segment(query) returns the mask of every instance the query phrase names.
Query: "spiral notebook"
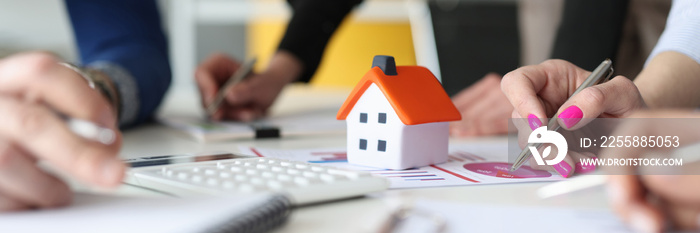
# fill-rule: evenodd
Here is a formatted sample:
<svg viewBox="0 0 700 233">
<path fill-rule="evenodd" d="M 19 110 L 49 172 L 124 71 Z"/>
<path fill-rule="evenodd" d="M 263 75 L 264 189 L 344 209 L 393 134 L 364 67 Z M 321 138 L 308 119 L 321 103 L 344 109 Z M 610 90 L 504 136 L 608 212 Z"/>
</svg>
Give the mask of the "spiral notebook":
<svg viewBox="0 0 700 233">
<path fill-rule="evenodd" d="M 77 233 L 88 232 L 147 232 L 152 233 L 167 232 L 265 232 L 284 224 L 291 210 L 291 205 L 285 196 L 272 194 L 244 195 L 228 197 L 156 198 L 140 198 L 122 197 L 79 193 L 74 197 L 73 204 L 67 207 L 54 209 L 0 213 L 0 232 L 73 232 Z"/>
</svg>

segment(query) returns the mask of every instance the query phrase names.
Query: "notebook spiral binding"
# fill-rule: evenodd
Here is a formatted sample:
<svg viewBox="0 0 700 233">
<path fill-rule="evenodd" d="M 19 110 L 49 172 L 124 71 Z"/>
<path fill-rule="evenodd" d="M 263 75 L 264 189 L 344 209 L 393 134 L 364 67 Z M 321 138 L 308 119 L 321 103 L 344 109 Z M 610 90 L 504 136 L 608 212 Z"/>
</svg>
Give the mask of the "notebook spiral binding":
<svg viewBox="0 0 700 233">
<path fill-rule="evenodd" d="M 291 212 L 291 202 L 285 195 L 272 195 L 267 202 L 251 208 L 251 211 L 247 215 L 231 220 L 207 230 L 204 232 L 219 233 L 258 233 L 267 232 L 285 223 Z"/>
</svg>

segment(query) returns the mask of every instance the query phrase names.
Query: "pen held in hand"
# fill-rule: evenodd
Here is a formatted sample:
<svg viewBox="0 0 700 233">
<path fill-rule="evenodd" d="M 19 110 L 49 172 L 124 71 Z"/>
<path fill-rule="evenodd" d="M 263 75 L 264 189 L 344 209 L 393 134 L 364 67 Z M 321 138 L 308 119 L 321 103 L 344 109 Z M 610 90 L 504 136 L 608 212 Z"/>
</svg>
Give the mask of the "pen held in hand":
<svg viewBox="0 0 700 233">
<path fill-rule="evenodd" d="M 608 80 L 612 76 L 613 72 L 612 63 L 610 59 L 605 59 L 584 81 L 574 92 L 567 100 L 573 96 L 577 94 L 584 89 L 604 82 Z M 511 168 L 510 173 L 520 168 L 530 157 L 531 153 L 528 148 L 533 147 L 539 148 L 544 144 L 538 143 L 528 143 L 528 144 L 519 155 L 516 159 Z M 560 127 L 556 120 L 557 119 L 552 119 L 547 126 L 547 130 L 553 131 L 557 131 Z"/>
<path fill-rule="evenodd" d="M 64 117 L 69 130 L 78 135 L 84 138 L 96 141 L 101 143 L 107 145 L 113 144 L 116 138 L 116 133 L 112 129 L 101 127 L 94 123 L 89 121 L 79 119 Z"/>
<path fill-rule="evenodd" d="M 213 101 L 207 106 L 206 111 L 209 116 L 213 115 L 219 108 L 225 96 L 229 89 L 242 81 L 251 73 L 254 66 L 258 58 L 252 58 L 244 63 L 226 82 L 219 90 Z"/>
</svg>

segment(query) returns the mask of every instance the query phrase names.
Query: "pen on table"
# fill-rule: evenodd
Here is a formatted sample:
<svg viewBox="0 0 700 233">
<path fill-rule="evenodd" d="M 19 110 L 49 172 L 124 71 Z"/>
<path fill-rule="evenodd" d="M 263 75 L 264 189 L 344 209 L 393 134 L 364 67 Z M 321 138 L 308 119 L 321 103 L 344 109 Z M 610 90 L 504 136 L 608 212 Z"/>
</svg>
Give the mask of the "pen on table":
<svg viewBox="0 0 700 233">
<path fill-rule="evenodd" d="M 101 127 L 94 123 L 86 120 L 84 120 L 62 116 L 68 127 L 70 131 L 82 137 L 99 142 L 106 145 L 112 144 L 116 138 L 116 133 L 112 130 L 108 128 Z"/>
<path fill-rule="evenodd" d="M 239 83 L 252 72 L 253 67 L 257 60 L 257 58 L 252 58 L 244 63 L 226 82 L 219 90 L 212 103 L 210 103 L 206 110 L 207 114 L 211 116 L 217 111 L 220 105 L 224 98 L 226 93 L 230 88 Z"/>
<path fill-rule="evenodd" d="M 601 83 L 610 78 L 613 73 L 612 63 L 610 59 L 605 59 L 584 81 L 575 91 L 568 99 L 577 94 L 584 89 Z M 543 145 L 540 143 L 529 143 L 523 150 L 516 159 L 511 168 L 510 173 L 520 168 L 527 159 L 529 159 L 531 154 L 529 148 L 533 146 L 539 149 Z M 557 131 L 560 127 L 557 122 L 554 116 L 547 125 L 547 129 L 553 131 Z"/>
</svg>

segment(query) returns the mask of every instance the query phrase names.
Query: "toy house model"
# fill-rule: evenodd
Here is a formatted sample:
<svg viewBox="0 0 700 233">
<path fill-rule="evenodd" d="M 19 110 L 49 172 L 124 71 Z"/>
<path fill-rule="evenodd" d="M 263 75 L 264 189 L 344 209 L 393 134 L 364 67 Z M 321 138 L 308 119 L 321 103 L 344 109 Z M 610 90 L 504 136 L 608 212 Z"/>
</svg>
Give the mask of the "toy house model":
<svg viewBox="0 0 700 233">
<path fill-rule="evenodd" d="M 443 89 L 440 83 L 427 68 L 418 66 L 396 66 L 392 56 L 375 56 L 371 68 L 357 84 L 337 114 L 337 120 L 347 120 L 347 154 L 349 163 L 389 169 L 404 169 L 445 162 L 448 154 L 448 121 L 461 120 L 461 115 Z"/>
</svg>

